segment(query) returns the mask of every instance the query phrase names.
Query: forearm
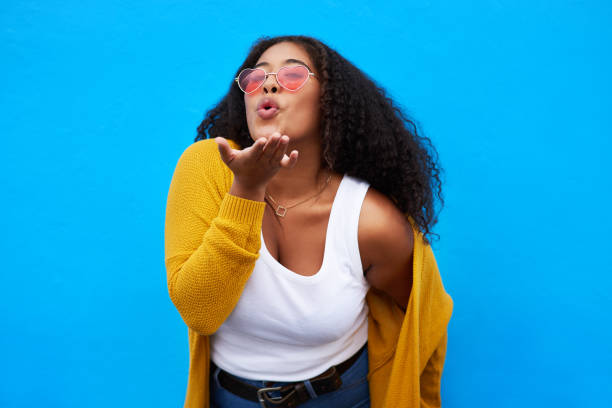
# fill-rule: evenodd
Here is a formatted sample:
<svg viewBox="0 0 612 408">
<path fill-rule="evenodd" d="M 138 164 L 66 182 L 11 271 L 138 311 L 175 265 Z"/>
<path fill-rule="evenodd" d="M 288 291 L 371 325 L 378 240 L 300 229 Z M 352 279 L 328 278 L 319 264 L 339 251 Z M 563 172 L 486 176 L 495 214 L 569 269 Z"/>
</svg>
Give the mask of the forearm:
<svg viewBox="0 0 612 408">
<path fill-rule="evenodd" d="M 195 331 L 206 335 L 214 333 L 234 308 L 255 265 L 261 244 L 260 240 L 261 222 L 265 206 L 263 202 L 242 199 L 228 194 L 221 203 L 218 214 L 210 223 L 209 227 L 205 232 L 199 247 L 192 253 L 179 253 L 168 258 L 166 262 L 168 274 L 168 286 L 170 297 L 186 324 Z M 173 240 L 171 234 L 167 239 Z"/>
</svg>

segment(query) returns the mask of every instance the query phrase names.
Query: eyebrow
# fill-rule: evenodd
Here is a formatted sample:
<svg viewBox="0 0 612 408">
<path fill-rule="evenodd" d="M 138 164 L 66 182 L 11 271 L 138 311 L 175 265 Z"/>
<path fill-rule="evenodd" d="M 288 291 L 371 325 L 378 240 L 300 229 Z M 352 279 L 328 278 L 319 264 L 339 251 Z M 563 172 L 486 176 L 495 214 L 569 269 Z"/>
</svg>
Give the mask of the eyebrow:
<svg viewBox="0 0 612 408">
<path fill-rule="evenodd" d="M 306 66 L 309 70 L 309 71 L 313 72 L 313 71 L 307 64 L 300 60 L 296 59 L 288 59 L 283 62 L 285 63 L 297 63 Z M 255 65 L 254 68 L 256 68 L 265 65 L 271 65 L 267 62 L 263 61 Z"/>
</svg>

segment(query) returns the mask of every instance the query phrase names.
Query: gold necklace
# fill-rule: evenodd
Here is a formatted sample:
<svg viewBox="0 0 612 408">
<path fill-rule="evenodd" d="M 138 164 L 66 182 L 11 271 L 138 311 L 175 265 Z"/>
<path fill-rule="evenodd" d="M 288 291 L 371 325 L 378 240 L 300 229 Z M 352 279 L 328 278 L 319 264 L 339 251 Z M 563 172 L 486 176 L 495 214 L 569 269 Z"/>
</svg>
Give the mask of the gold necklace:
<svg viewBox="0 0 612 408">
<path fill-rule="evenodd" d="M 331 174 L 329 174 L 323 186 L 316 194 L 301 201 L 295 204 L 288 206 L 284 206 L 280 204 L 266 191 L 265 194 L 265 198 L 267 198 L 266 202 L 272 207 L 274 211 L 277 216 L 284 217 L 289 209 L 297 206 L 316 197 L 322 193 L 325 189 L 329 183 L 331 179 Z"/>
</svg>

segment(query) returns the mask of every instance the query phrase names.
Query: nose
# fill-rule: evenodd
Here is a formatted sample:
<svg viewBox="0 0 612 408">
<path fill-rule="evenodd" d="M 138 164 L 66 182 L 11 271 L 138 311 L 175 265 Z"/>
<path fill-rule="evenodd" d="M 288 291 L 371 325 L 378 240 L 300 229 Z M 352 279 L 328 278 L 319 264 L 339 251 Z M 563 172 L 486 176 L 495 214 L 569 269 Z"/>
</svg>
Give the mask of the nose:
<svg viewBox="0 0 612 408">
<path fill-rule="evenodd" d="M 271 92 L 274 93 L 278 92 L 279 88 L 275 74 L 271 74 L 273 75 L 267 75 L 267 77 L 263 85 L 263 92 L 267 94 Z"/>
</svg>

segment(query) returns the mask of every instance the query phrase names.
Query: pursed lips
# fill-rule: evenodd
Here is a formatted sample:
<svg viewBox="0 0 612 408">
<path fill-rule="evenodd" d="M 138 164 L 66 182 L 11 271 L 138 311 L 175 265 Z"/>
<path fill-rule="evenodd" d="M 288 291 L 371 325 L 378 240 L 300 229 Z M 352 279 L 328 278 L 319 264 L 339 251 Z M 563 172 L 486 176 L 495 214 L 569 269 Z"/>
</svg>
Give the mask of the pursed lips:
<svg viewBox="0 0 612 408">
<path fill-rule="evenodd" d="M 279 108 L 276 102 L 270 98 L 266 97 L 260 101 L 257 105 L 256 111 L 259 117 L 263 119 L 269 119 L 276 115 L 279 110 Z"/>
<path fill-rule="evenodd" d="M 278 109 L 278 105 L 272 98 L 266 97 L 261 100 L 258 102 L 256 110 L 265 109 Z"/>
</svg>

